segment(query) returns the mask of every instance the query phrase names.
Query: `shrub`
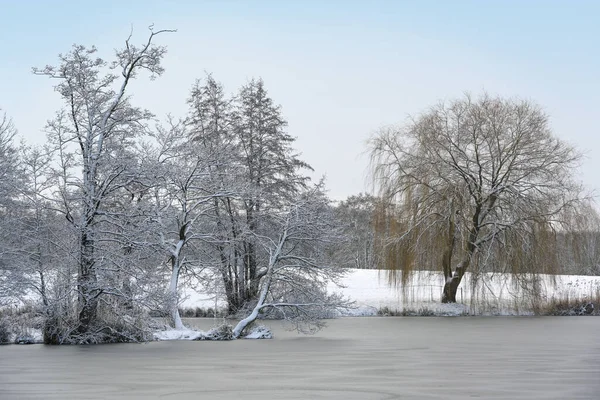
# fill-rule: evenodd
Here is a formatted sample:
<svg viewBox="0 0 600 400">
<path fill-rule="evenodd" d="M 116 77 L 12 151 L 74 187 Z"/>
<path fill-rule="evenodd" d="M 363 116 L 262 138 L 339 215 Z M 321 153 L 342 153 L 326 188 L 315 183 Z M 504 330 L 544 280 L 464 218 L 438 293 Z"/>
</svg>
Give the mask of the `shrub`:
<svg viewBox="0 0 600 400">
<path fill-rule="evenodd" d="M 112 314 L 103 315 L 96 320 L 85 332 L 78 332 L 78 324 L 75 318 L 71 316 L 58 313 L 49 313 L 44 320 L 43 329 L 43 340 L 45 344 L 88 344 L 141 342 L 151 340 L 151 331 L 148 326 L 147 322 L 143 315 L 116 315 Z"/>
<path fill-rule="evenodd" d="M 562 298 L 553 298 L 540 308 L 537 313 L 541 315 L 564 316 L 575 316 L 596 315 L 600 315 L 598 304 L 600 304 L 598 301 L 581 301 L 575 300 L 575 301 Z"/>
<path fill-rule="evenodd" d="M 536 314 L 541 315 L 568 316 L 600 315 L 600 288 L 596 288 L 596 290 L 591 290 L 589 294 L 580 298 L 581 297 L 571 297 L 568 292 L 562 294 L 558 296 L 553 296 L 540 304 L 534 310 Z"/>
</svg>

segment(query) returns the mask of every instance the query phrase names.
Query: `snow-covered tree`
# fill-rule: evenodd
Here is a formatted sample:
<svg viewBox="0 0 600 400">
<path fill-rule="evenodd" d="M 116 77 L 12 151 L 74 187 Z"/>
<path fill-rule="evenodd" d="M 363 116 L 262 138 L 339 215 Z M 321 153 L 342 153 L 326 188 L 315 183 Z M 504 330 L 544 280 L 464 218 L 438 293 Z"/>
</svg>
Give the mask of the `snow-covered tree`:
<svg viewBox="0 0 600 400">
<path fill-rule="evenodd" d="M 197 82 L 192 91 L 188 122 L 193 138 L 207 148 L 226 155 L 228 174 L 224 174 L 222 165 L 212 166 L 219 184 L 229 187 L 233 194 L 214 201 L 214 213 L 221 240 L 215 243 L 215 250 L 221 265 L 220 274 L 222 278 L 230 313 L 235 313 L 251 300 L 258 297 L 258 284 L 263 276 L 259 272 L 259 266 L 268 262 L 268 255 L 256 246 L 256 236 L 264 232 L 261 222 L 271 212 L 276 212 L 305 186 L 307 179 L 299 173 L 303 169 L 311 169 L 308 165 L 300 160 L 292 147 L 294 138 L 285 132 L 286 123 L 281 114 L 281 110 L 268 95 L 262 80 L 253 80 L 241 88 L 236 97 L 231 100 L 227 99 L 221 86 L 209 75 L 203 84 Z M 228 182 L 223 182 L 223 177 L 227 177 Z"/>
<path fill-rule="evenodd" d="M 313 332 L 323 326 L 321 318 L 332 315 L 337 310 L 349 307 L 350 303 L 337 294 L 328 293 L 327 287 L 330 282 L 338 283 L 338 279 L 343 276 L 345 270 L 331 264 L 331 249 L 341 241 L 340 231 L 329 202 L 322 190 L 322 183 L 299 193 L 295 199 L 287 201 L 278 212 L 273 212 L 262 218 L 261 223 L 269 227 L 269 235 L 255 234 L 256 243 L 268 256 L 268 261 L 259 267 L 258 273 L 261 278 L 258 284 L 259 297 L 254 301 L 250 313 L 238 323 L 233 331 L 234 337 L 240 337 L 246 328 L 262 314 L 271 313 L 295 324 L 297 329 L 307 332 Z"/>
<path fill-rule="evenodd" d="M 243 230 L 243 222 L 240 217 L 240 199 L 247 185 L 241 178 L 242 169 L 239 160 L 239 144 L 234 135 L 231 102 L 225 95 L 222 85 L 209 74 L 204 81 L 198 80 L 193 87 L 188 102 L 190 108 L 186 123 L 192 140 L 207 154 L 211 154 L 212 162 L 208 178 L 213 188 L 220 188 L 220 192 L 229 192 L 229 195 L 212 198 L 212 216 L 215 227 L 215 237 L 211 244 L 213 251 L 213 258 L 219 266 L 216 271 L 222 282 L 227 300 L 229 314 L 235 313 L 244 301 L 243 295 L 245 286 L 242 248 L 243 238 L 241 234 Z"/>
<path fill-rule="evenodd" d="M 306 184 L 308 179 L 300 173 L 304 169 L 311 170 L 310 166 L 299 159 L 292 146 L 295 139 L 284 130 L 287 124 L 281 113 L 281 107 L 275 104 L 269 96 L 262 79 L 252 80 L 240 89 L 234 103 L 233 130 L 240 152 L 240 160 L 243 170 L 241 179 L 248 184 L 248 191 L 244 194 L 243 205 L 246 226 L 252 234 L 243 242 L 244 282 L 249 282 L 242 289 L 241 297 L 245 302 L 258 296 L 258 284 L 262 277 L 259 271 L 259 264 L 268 262 L 267 254 L 261 261 L 254 235 L 262 233 L 261 220 L 272 211 L 276 211 L 294 197 Z"/>
<path fill-rule="evenodd" d="M 135 153 L 137 137 L 145 132 L 147 123 L 152 116 L 149 112 L 131 105 L 127 93 L 130 85 L 140 72 L 147 71 L 152 79 L 163 72 L 161 61 L 166 51 L 164 47 L 153 45 L 155 36 L 165 31 L 152 31 L 144 44 L 137 46 L 131 43 L 130 36 L 125 43 L 125 47 L 117 51 L 114 60 L 110 63 L 98 57 L 96 48 L 74 45 L 71 51 L 59 56 L 60 63 L 57 67 L 49 66 L 33 70 L 37 74 L 48 76 L 58 81 L 56 89 L 66 104 L 48 124 L 49 140 L 59 159 L 59 197 L 64 215 L 78 231 L 77 256 L 77 326 L 71 333 L 76 334 L 85 342 L 87 336 L 110 330 L 96 324 L 99 304 L 111 304 L 107 297 L 120 295 L 109 273 L 120 269 L 122 264 L 110 257 L 117 253 L 105 249 L 118 235 L 122 219 L 128 215 L 122 208 L 128 205 L 127 199 L 129 194 L 136 186 L 139 174 Z"/>
<path fill-rule="evenodd" d="M 212 242 L 214 263 L 219 266 L 218 273 L 222 280 L 230 314 L 250 312 L 260 298 L 260 288 L 264 286 L 270 263 L 275 260 L 279 267 L 281 259 L 272 257 L 272 244 L 277 242 L 277 236 L 281 229 L 282 213 L 306 191 L 308 180 L 300 171 L 311 168 L 299 159 L 292 146 L 295 139 L 285 132 L 286 123 L 282 116 L 280 107 L 275 105 L 267 93 L 262 80 L 253 80 L 241 88 L 236 97 L 230 100 L 225 95 L 222 86 L 209 75 L 194 86 L 189 100 L 190 108 L 186 124 L 194 141 L 199 143 L 205 153 L 213 154 L 209 175 L 215 189 L 222 188 L 220 196 L 213 198 L 214 236 Z M 315 299 L 323 299 L 326 293 L 311 292 L 314 288 L 310 274 L 304 276 L 300 274 L 296 276 L 296 288 L 305 287 L 305 294 L 315 294 Z M 277 280 L 267 284 L 270 299 L 291 294 L 290 289 Z M 309 251 L 309 246 L 296 246 L 296 256 L 301 257 L 303 250 Z M 292 242 L 286 238 L 286 246 Z M 263 309 L 274 307 L 258 306 Z"/>
</svg>

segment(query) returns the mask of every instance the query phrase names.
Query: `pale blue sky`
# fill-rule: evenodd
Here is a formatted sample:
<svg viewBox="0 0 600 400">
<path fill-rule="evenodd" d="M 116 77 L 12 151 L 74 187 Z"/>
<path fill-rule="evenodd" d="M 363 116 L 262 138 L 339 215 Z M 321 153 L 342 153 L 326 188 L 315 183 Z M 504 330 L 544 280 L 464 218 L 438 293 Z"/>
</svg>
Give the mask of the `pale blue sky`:
<svg viewBox="0 0 600 400">
<path fill-rule="evenodd" d="M 67 52 L 73 43 L 98 46 L 101 54 L 110 57 L 113 48 L 120 47 L 133 25 L 139 42 L 146 38 L 146 26 L 178 29 L 177 33 L 160 37 L 156 41 L 170 47 L 164 63 L 167 73 L 156 81 L 138 80 L 133 87 L 135 102 L 162 117 L 167 113 L 183 116 L 190 85 L 206 71 L 224 83 L 226 90 L 231 93 L 252 77 L 262 77 L 274 100 L 281 105 L 304 159 L 315 167 L 315 177 L 326 174 L 331 195 L 338 199 L 365 190 L 365 140 L 380 126 L 404 121 L 407 115 L 417 113 L 439 100 L 457 97 L 466 91 L 525 97 L 541 104 L 551 116 L 555 133 L 587 153 L 581 177 L 591 189 L 600 189 L 600 135 L 596 116 L 600 114 L 600 1 L 312 1 L 308 0 L 254 1 L 104 1 L 100 2 L 0 0 L 0 106 L 12 117 L 20 132 L 30 141 L 42 142 L 44 123 L 61 106 L 49 80 L 31 74 L 31 67 L 56 63 L 58 53 Z"/>
</svg>

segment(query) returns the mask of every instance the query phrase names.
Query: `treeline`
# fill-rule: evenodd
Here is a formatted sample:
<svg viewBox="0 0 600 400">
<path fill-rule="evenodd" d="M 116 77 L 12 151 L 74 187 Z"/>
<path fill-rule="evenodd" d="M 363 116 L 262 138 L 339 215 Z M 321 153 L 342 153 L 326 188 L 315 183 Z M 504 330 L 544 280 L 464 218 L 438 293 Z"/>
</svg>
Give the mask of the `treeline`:
<svg viewBox="0 0 600 400">
<path fill-rule="evenodd" d="M 408 230 L 401 228 L 399 218 L 389 215 L 389 209 L 383 206 L 380 198 L 362 193 L 335 204 L 335 212 L 347 240 L 335 249 L 347 255 L 343 265 L 348 268 L 369 269 L 395 269 L 402 270 L 403 257 L 409 256 L 408 261 L 413 260 L 421 271 L 439 271 L 445 242 L 438 231 L 422 232 L 417 247 L 406 241 L 393 240 Z M 581 208 L 581 214 L 561 229 L 538 230 L 537 235 L 529 238 L 530 242 L 521 237 L 511 244 L 495 247 L 493 256 L 479 254 L 474 262 L 481 265 L 475 269 L 487 272 L 518 273 L 518 268 L 524 273 L 536 273 L 536 263 L 544 263 L 548 265 L 547 273 L 577 275 L 600 275 L 600 217 L 594 207 L 588 205 Z M 395 257 L 386 263 L 385 257 Z"/>
</svg>

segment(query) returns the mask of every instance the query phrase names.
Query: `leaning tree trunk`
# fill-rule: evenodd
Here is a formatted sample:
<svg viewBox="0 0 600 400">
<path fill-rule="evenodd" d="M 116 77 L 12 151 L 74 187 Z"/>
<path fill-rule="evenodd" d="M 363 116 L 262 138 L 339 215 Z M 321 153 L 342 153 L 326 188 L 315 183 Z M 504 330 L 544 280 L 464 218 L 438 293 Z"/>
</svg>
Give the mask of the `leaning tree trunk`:
<svg viewBox="0 0 600 400">
<path fill-rule="evenodd" d="M 273 272 L 276 264 L 282 252 L 283 247 L 287 240 L 288 234 L 287 225 L 279 240 L 280 240 L 276 250 L 270 254 L 266 272 L 265 274 L 264 281 L 260 288 L 260 292 L 258 297 L 257 302 L 252 311 L 248 316 L 240 321 L 233 330 L 233 335 L 235 339 L 239 338 L 244 331 L 251 323 L 255 321 L 258 316 L 261 309 L 264 308 L 266 299 L 269 292 L 273 277 Z"/>
<path fill-rule="evenodd" d="M 260 289 L 260 294 L 256 304 L 250 314 L 239 322 L 233 330 L 233 335 L 235 339 L 239 338 L 244 331 L 250 324 L 256 320 L 258 316 L 260 311 L 264 306 L 267 295 L 269 291 L 272 279 L 272 271 L 273 267 L 272 263 L 269 265 L 267 274 L 261 290 Z"/>
</svg>

